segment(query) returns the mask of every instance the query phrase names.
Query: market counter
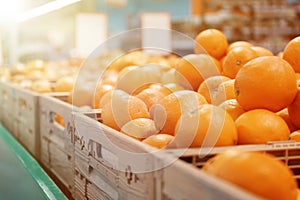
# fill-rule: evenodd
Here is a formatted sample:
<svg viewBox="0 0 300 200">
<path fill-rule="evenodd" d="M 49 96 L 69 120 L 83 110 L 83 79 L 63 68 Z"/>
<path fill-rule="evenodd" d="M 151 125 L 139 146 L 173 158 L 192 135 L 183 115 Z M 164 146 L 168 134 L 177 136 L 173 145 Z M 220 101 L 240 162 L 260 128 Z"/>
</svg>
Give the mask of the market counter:
<svg viewBox="0 0 300 200">
<path fill-rule="evenodd" d="M 48 199 L 67 199 L 63 193 L 49 177 L 34 158 L 24 149 L 4 127 L 0 123 L 0 195 L 1 199 L 13 200 L 26 199 L 37 200 Z"/>
</svg>

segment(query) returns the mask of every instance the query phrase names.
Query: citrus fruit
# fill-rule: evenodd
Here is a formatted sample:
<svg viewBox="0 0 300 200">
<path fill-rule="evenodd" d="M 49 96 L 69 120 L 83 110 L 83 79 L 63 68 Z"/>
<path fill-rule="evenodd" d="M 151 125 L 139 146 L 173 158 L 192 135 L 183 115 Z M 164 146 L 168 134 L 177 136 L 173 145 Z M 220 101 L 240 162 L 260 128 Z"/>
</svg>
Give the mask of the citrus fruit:
<svg viewBox="0 0 300 200">
<path fill-rule="evenodd" d="M 196 92 L 189 90 L 183 90 L 181 91 L 177 91 L 164 97 L 158 104 L 153 105 L 150 111 L 151 117 L 155 122 L 157 127 L 160 131 L 162 133 L 174 135 L 175 126 L 179 118 L 182 114 L 190 112 L 198 107 L 199 105 L 207 103 L 204 97 L 200 94 Z"/>
<path fill-rule="evenodd" d="M 253 46 L 250 42 L 244 41 L 240 40 L 242 41 L 236 41 L 229 44 L 227 51 L 227 53 L 231 50 L 236 47 L 249 47 Z"/>
<path fill-rule="evenodd" d="M 136 95 L 134 95 L 144 101 L 147 106 L 148 109 L 150 109 L 152 105 L 153 105 L 159 102 L 162 98 L 171 93 L 170 90 L 168 93 L 164 93 L 160 91 L 153 88 L 148 88 L 141 91 L 141 92 Z"/>
<path fill-rule="evenodd" d="M 176 125 L 175 132 L 175 142 L 177 146 L 182 148 L 185 147 L 205 147 L 224 146 L 233 145 L 237 144 L 238 137 L 236 127 L 234 121 L 228 113 L 223 109 L 213 105 L 209 104 L 204 104 L 196 108 L 187 114 L 181 115 Z"/>
<path fill-rule="evenodd" d="M 300 142 L 300 130 L 296 130 L 292 132 L 289 137 L 291 141 L 292 140 L 293 140 L 297 142 Z"/>
<path fill-rule="evenodd" d="M 280 58 L 276 56 L 262 56 L 254 59 L 245 64 L 239 71 L 236 76 L 235 81 L 235 88 L 237 100 L 240 105 L 246 110 L 254 109 L 259 108 L 263 108 L 268 109 L 275 112 L 279 111 L 284 108 L 291 104 L 297 92 L 297 86 L 295 73 L 293 69 L 287 62 Z"/>
<path fill-rule="evenodd" d="M 158 130 L 156 129 L 154 121 L 148 118 L 137 118 L 132 120 L 131 120 L 124 124 L 121 128 L 121 132 L 129 136 L 139 140 L 142 140 L 148 137 L 157 133 L 158 133 Z"/>
<path fill-rule="evenodd" d="M 204 53 L 203 49 L 210 55 L 217 59 L 219 59 L 223 57 L 226 53 L 228 46 L 228 42 L 226 36 L 220 30 L 214 29 L 207 29 L 202 31 L 196 36 L 195 41 L 194 51 L 196 54 L 200 53 Z"/>
<path fill-rule="evenodd" d="M 239 116 L 245 112 L 245 111 L 238 103 L 236 99 L 230 99 L 226 100 L 219 105 L 219 107 L 223 109 L 228 112 L 233 119 L 234 120 L 236 120 Z"/>
<path fill-rule="evenodd" d="M 222 70 L 223 68 L 222 74 L 230 78 L 235 78 L 236 75 L 240 68 L 249 61 L 257 57 L 257 53 L 250 47 L 244 46 L 240 46 L 242 47 L 236 47 L 229 51 L 225 57 L 223 63 Z"/>
<path fill-rule="evenodd" d="M 256 52 L 257 56 L 261 57 L 262 56 L 274 56 L 273 52 L 268 49 L 264 47 L 258 46 L 251 46 L 253 47 L 249 47 Z"/>
<path fill-rule="evenodd" d="M 235 149 L 231 149 L 223 152 L 207 161 L 207 162 L 202 169 L 207 173 L 227 181 L 254 194 L 263 198 L 263 199 L 282 200 L 297 200 L 298 188 L 296 180 L 293 175 L 293 172 L 281 161 L 272 155 L 258 152 L 245 152 Z"/>
<path fill-rule="evenodd" d="M 233 79 L 231 80 L 225 81 L 219 85 L 215 93 L 215 94 L 212 99 L 211 103 L 215 105 L 218 105 L 225 101 L 229 99 L 235 99 L 236 97 L 234 84 L 235 80 Z"/>
<path fill-rule="evenodd" d="M 129 121 L 138 118 L 150 118 L 150 117 L 146 104 L 140 99 L 136 97 L 132 96 L 125 92 L 121 90 L 114 90 L 112 94 L 111 98 L 102 108 L 102 114 L 101 112 L 102 119 L 104 124 L 119 131 L 123 125 L 127 123 Z"/>
<path fill-rule="evenodd" d="M 198 93 L 199 93 L 204 96 L 208 103 L 211 103 L 211 100 L 214 96 L 216 92 L 219 85 L 224 82 L 229 80 L 231 79 L 225 76 L 217 75 L 219 76 L 213 76 L 206 79 L 201 83 L 198 89 Z"/>
<path fill-rule="evenodd" d="M 296 96 L 291 104 L 287 107 L 288 109 L 288 113 L 292 123 L 297 127 L 300 128 L 300 86 L 298 90 L 298 91 L 296 95 Z"/>
<path fill-rule="evenodd" d="M 297 128 L 293 123 L 290 118 L 288 111 L 288 110 L 289 109 L 285 108 L 275 113 L 279 116 L 285 121 L 289 128 L 290 132 L 292 132 L 296 130 L 297 130 Z"/>
<path fill-rule="evenodd" d="M 105 93 L 114 89 L 114 86 L 107 84 L 98 84 L 98 86 L 97 86 L 95 91 L 93 104 L 93 108 L 100 108 L 100 101 L 103 96 Z"/>
<path fill-rule="evenodd" d="M 295 72 L 300 72 L 300 61 L 299 57 L 300 53 L 300 36 L 297 37 L 289 41 L 287 45 L 285 47 L 283 51 L 283 55 L 282 56 L 284 60 L 285 60 L 294 68 Z"/>
<path fill-rule="evenodd" d="M 265 144 L 271 141 L 283 141 L 287 140 L 290 133 L 290 131 L 285 121 L 275 113 L 265 109 L 255 109 L 246 112 L 240 115 L 235 121 L 237 129 L 238 135 L 238 144 Z"/>
<path fill-rule="evenodd" d="M 177 147 L 171 142 L 174 140 L 174 136 L 167 134 L 158 134 L 150 136 L 142 141 L 144 143 L 149 145 L 160 149 L 167 148 L 173 148 Z"/>
<path fill-rule="evenodd" d="M 175 68 L 176 70 L 175 76 L 176 82 L 177 83 L 186 89 L 190 89 L 196 91 L 199 87 L 199 86 L 206 78 L 220 74 L 219 68 L 218 67 L 210 56 L 206 54 L 190 54 L 181 58 L 178 62 Z"/>
</svg>

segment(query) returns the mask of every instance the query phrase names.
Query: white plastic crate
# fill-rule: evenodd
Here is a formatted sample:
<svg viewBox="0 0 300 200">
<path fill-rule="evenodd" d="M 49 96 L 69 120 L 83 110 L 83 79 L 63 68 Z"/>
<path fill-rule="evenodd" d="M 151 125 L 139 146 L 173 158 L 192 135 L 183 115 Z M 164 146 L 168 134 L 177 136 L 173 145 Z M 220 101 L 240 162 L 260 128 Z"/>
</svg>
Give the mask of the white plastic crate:
<svg viewBox="0 0 300 200">
<path fill-rule="evenodd" d="M 39 100 L 40 114 L 40 130 L 41 152 L 40 161 L 45 168 L 51 172 L 61 182 L 68 192 L 72 193 L 74 186 L 74 153 L 73 130 L 73 122 L 71 113 L 73 109 L 72 105 L 66 102 L 67 93 L 48 93 L 50 94 L 41 95 Z M 59 123 L 58 119 L 63 120 Z"/>
<path fill-rule="evenodd" d="M 202 172 L 201 169 L 206 162 L 211 158 L 220 153 L 230 148 L 234 148 L 243 151 L 252 151 L 266 153 L 271 154 L 275 156 L 282 161 L 293 171 L 294 175 L 298 182 L 299 185 L 300 181 L 300 142 L 290 141 L 283 141 L 279 142 L 269 142 L 268 144 L 252 145 L 240 145 L 228 147 L 204 148 L 193 148 L 187 149 L 182 155 L 182 151 L 179 149 L 174 149 L 166 150 L 166 152 L 176 156 L 180 156 L 180 158 L 186 165 L 193 166 L 193 170 L 197 173 Z M 180 191 L 180 190 L 181 186 L 177 186 L 172 180 L 172 174 L 168 177 L 164 179 L 164 186 L 163 195 L 166 196 L 171 197 L 171 199 L 180 199 L 180 193 L 177 195 L 174 194 L 174 188 L 178 187 L 175 191 Z M 181 174 L 183 179 L 185 176 Z M 173 172 L 176 173 L 176 171 Z"/>
<path fill-rule="evenodd" d="M 14 86 L 8 83 L 1 83 L 0 86 L 1 98 L 0 100 L 3 113 L 1 115 L 1 120 L 3 124 L 26 149 L 37 159 L 39 158 L 40 147 L 39 138 L 39 119 L 38 115 L 39 113 L 39 109 L 38 102 L 40 94 L 27 90 L 17 86 Z"/>
<path fill-rule="evenodd" d="M 102 199 L 173 199 L 219 199 L 259 199 L 254 196 L 238 188 L 205 173 L 190 164 L 175 158 L 173 153 L 163 151 L 159 154 L 155 155 L 150 153 L 154 148 L 148 146 L 106 126 L 96 120 L 81 113 L 74 113 L 75 139 L 75 170 L 77 174 L 75 181 L 75 199 Z M 124 150 L 140 153 L 148 153 L 143 160 L 137 160 L 128 158 L 121 153 L 120 148 Z M 138 171 L 141 166 L 153 171 L 143 173 Z M 163 166 L 171 160 L 173 160 L 172 164 Z M 116 144 L 117 148 L 110 145 L 110 143 Z"/>
<path fill-rule="evenodd" d="M 15 87 L 9 84 L 4 82 L 0 82 L 0 107 L 1 111 L 0 114 L 0 118 L 1 122 L 6 129 L 15 136 L 16 131 L 17 127 L 17 123 L 16 118 L 17 107 L 15 91 Z"/>
</svg>

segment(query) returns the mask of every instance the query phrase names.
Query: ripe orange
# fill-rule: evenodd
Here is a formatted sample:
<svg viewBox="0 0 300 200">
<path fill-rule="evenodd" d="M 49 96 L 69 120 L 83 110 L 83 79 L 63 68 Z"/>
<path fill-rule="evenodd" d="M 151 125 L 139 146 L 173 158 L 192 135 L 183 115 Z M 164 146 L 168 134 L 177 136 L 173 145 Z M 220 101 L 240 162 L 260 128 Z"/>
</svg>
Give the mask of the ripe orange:
<svg viewBox="0 0 300 200">
<path fill-rule="evenodd" d="M 300 72 L 300 61 L 299 57 L 300 53 L 300 36 L 299 36 L 289 41 L 289 42 L 285 47 L 283 53 L 283 59 L 285 60 L 294 68 L 295 72 Z"/>
<path fill-rule="evenodd" d="M 279 116 L 285 121 L 289 128 L 290 132 L 292 132 L 296 130 L 297 130 L 297 128 L 292 122 L 289 116 L 288 110 L 289 109 L 285 108 L 275 113 Z"/>
<path fill-rule="evenodd" d="M 231 80 L 231 79 L 225 76 L 217 75 L 219 76 L 213 76 L 206 79 L 201 83 L 198 89 L 198 93 L 199 93 L 204 96 L 208 103 L 211 103 L 211 99 L 214 97 L 218 87 L 220 84 L 226 81 Z"/>
<path fill-rule="evenodd" d="M 231 50 L 236 47 L 249 47 L 253 46 L 250 42 L 244 41 L 237 41 L 230 43 L 227 50 L 227 53 Z"/>
<path fill-rule="evenodd" d="M 228 112 L 233 119 L 234 120 L 236 120 L 239 116 L 245 112 L 245 111 L 238 103 L 236 99 L 229 99 L 225 101 L 218 106 Z"/>
<path fill-rule="evenodd" d="M 256 52 L 257 56 L 261 57 L 262 56 L 272 56 L 274 55 L 273 52 L 272 53 L 269 49 L 259 46 L 251 46 L 253 47 L 249 47 Z"/>
<path fill-rule="evenodd" d="M 148 86 L 150 87 L 143 90 L 136 95 L 134 95 L 144 101 L 148 108 L 149 109 L 150 109 L 152 105 L 159 102 L 159 100 L 160 100 L 166 96 L 172 93 L 172 91 L 166 87 L 163 86 L 158 84 L 153 84 L 152 86 Z"/>
<path fill-rule="evenodd" d="M 281 51 L 277 53 L 276 56 L 281 57 L 279 58 L 283 58 L 283 52 Z"/>
<path fill-rule="evenodd" d="M 293 140 L 297 142 L 300 142 L 300 130 L 296 130 L 292 132 L 289 137 L 291 141 L 292 140 Z"/>
<path fill-rule="evenodd" d="M 174 136 L 167 134 L 158 134 L 150 136 L 142 141 L 142 142 L 154 147 L 161 149 L 166 148 L 173 148 L 177 147 L 171 142 L 174 140 Z"/>
<path fill-rule="evenodd" d="M 288 106 L 288 110 L 289 116 L 291 120 L 292 123 L 298 128 L 300 128 L 300 86 L 299 88 L 295 98 L 294 99 L 292 103 Z"/>
<path fill-rule="evenodd" d="M 204 97 L 200 94 L 196 92 L 188 90 L 183 90 L 181 91 L 177 91 L 164 97 L 158 104 L 153 105 L 150 111 L 151 118 L 155 121 L 157 127 L 160 131 L 162 133 L 174 135 L 174 132 L 176 124 L 181 115 L 188 113 L 199 107 L 199 105 L 207 103 Z"/>
<path fill-rule="evenodd" d="M 119 131 L 123 125 L 127 123 L 129 121 L 138 118 L 150 118 L 150 116 L 146 105 L 143 101 L 136 97 L 132 96 L 121 90 L 114 90 L 114 91 L 111 98 L 109 102 L 108 102 L 103 106 L 101 116 L 104 124 Z"/>
<path fill-rule="evenodd" d="M 65 123 L 64 118 L 60 115 L 56 113 L 55 116 L 55 121 L 62 126 L 65 127 Z"/>
<path fill-rule="evenodd" d="M 117 82 L 119 74 L 119 71 L 110 69 L 108 69 L 104 71 L 101 77 L 101 82 L 99 83 L 104 85 L 106 84 L 110 85 L 115 86 Z"/>
<path fill-rule="evenodd" d="M 96 88 L 95 93 L 93 98 L 94 98 L 93 104 L 93 108 L 97 109 L 100 108 L 100 101 L 103 96 L 105 93 L 114 89 L 114 86 L 107 84 L 99 84 Z"/>
<path fill-rule="evenodd" d="M 176 71 L 175 75 L 176 83 L 177 83 L 186 89 L 190 89 L 196 91 L 201 83 L 207 78 L 212 76 L 219 75 L 220 73 L 218 66 L 216 65 L 214 61 L 209 55 L 205 54 L 191 54 L 181 58 L 176 66 Z"/>
<path fill-rule="evenodd" d="M 245 152 L 235 149 L 231 149 L 223 152 L 207 161 L 207 162 L 202 169 L 207 173 L 215 176 L 236 185 L 265 199 L 280 200 L 296 200 L 298 195 L 298 188 L 296 180 L 293 175 L 293 172 L 281 161 L 272 155 L 259 152 Z"/>
<path fill-rule="evenodd" d="M 262 56 L 254 59 L 245 64 L 240 70 L 236 76 L 235 81 L 235 87 L 237 100 L 240 105 L 246 110 L 258 108 L 263 108 L 268 109 L 275 112 L 279 111 L 284 108 L 291 104 L 297 92 L 297 86 L 295 73 L 293 69 L 287 62 L 280 58 L 276 56 Z"/>
<path fill-rule="evenodd" d="M 296 73 L 296 77 L 298 84 L 299 88 L 300 86 L 300 73 Z"/>
<path fill-rule="evenodd" d="M 158 130 L 156 129 L 154 121 L 148 118 L 138 118 L 131 120 L 124 124 L 121 128 L 121 132 L 129 136 L 138 140 L 142 140 L 150 136 L 158 133 Z"/>
<path fill-rule="evenodd" d="M 203 53 L 203 48 L 210 55 L 219 60 L 221 58 L 225 55 L 228 47 L 228 42 L 226 36 L 220 30 L 214 29 L 207 29 L 203 31 L 202 31 L 196 36 L 195 41 L 194 51 L 196 54 Z"/>
<path fill-rule="evenodd" d="M 235 99 L 236 97 L 234 85 L 235 80 L 233 79 L 224 82 L 219 85 L 216 91 L 215 95 L 212 99 L 212 101 L 211 103 L 215 105 L 218 105 L 225 101 L 229 99 Z"/>
<path fill-rule="evenodd" d="M 33 91 L 39 93 L 48 93 L 52 92 L 52 88 L 51 84 L 48 80 L 44 80 L 40 79 L 42 80 L 37 80 L 33 82 L 30 88 Z"/>
<path fill-rule="evenodd" d="M 284 120 L 275 113 L 265 109 L 255 109 L 246 112 L 240 115 L 235 121 L 238 133 L 238 144 L 264 144 L 270 141 L 282 141 L 287 140 L 290 133 L 290 131 L 287 125 Z"/>
<path fill-rule="evenodd" d="M 224 60 L 222 68 L 223 68 L 223 75 L 224 75 L 230 78 L 235 78 L 236 74 L 237 74 L 241 67 L 249 61 L 257 57 L 256 51 L 250 48 L 252 47 L 242 46 L 240 47 L 236 47 L 229 51 Z"/>
<path fill-rule="evenodd" d="M 97 107 L 98 105 L 98 108 L 103 108 L 104 105 L 110 101 L 111 101 L 112 98 L 115 91 L 115 89 L 111 89 L 113 90 L 110 90 L 104 93 L 100 99 L 99 99 L 98 103 Z"/>
<path fill-rule="evenodd" d="M 54 89 L 54 92 L 70 92 L 72 91 L 75 84 L 75 78 L 71 76 L 65 76 L 60 78 L 56 81 Z"/>
<path fill-rule="evenodd" d="M 182 115 L 179 119 L 175 129 L 175 142 L 178 147 L 205 147 L 224 146 L 233 145 L 237 144 L 238 136 L 236 127 L 234 122 L 230 115 L 224 110 L 216 106 L 209 104 L 202 104 L 199 108 L 194 110 L 188 114 Z"/>
</svg>

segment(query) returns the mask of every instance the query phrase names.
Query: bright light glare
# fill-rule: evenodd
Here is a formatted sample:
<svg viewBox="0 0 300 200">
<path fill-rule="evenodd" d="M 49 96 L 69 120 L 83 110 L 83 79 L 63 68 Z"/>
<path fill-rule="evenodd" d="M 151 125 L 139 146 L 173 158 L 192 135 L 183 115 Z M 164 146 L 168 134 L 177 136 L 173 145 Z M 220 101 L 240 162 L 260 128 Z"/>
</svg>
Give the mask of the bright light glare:
<svg viewBox="0 0 300 200">
<path fill-rule="evenodd" d="M 24 11 L 24 0 L 0 0 L 0 22 L 8 23 L 15 22 L 22 22 L 42 15 L 46 14 L 64 7 L 75 3 L 80 1 L 82 0 L 54 0 L 50 2 L 40 6 Z"/>
<path fill-rule="evenodd" d="M 21 11 L 23 7 L 22 2 L 23 4 L 24 0 L 0 0 L 0 21 L 10 21 L 14 19 L 17 14 Z"/>
<path fill-rule="evenodd" d="M 16 18 L 16 22 L 20 22 L 28 20 L 48 13 L 59 9 L 64 7 L 75 3 L 80 1 L 82 0 L 54 0 L 54 1 L 47 3 L 41 6 L 37 7 L 25 12 L 19 14 Z"/>
</svg>

